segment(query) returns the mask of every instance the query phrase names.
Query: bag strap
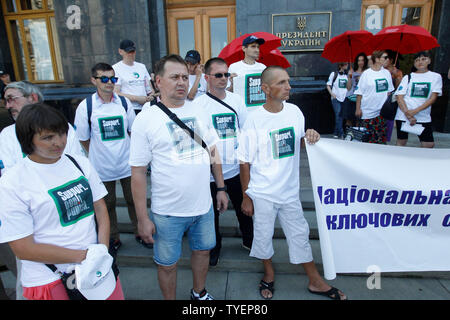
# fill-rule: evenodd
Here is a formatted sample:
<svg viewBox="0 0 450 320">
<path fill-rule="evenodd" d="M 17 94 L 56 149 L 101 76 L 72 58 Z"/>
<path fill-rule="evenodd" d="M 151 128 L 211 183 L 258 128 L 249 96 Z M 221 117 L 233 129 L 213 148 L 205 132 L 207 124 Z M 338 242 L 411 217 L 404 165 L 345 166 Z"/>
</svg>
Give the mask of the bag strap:
<svg viewBox="0 0 450 320">
<path fill-rule="evenodd" d="M 65 154 L 69 159 L 81 172 L 85 177 L 85 174 L 81 167 L 78 163 L 73 157 L 68 154 Z"/>
<path fill-rule="evenodd" d="M 86 98 L 87 108 L 87 112 L 89 128 L 89 131 L 91 131 L 91 125 L 92 107 L 92 95 L 91 95 Z M 128 112 L 128 105 L 126 101 L 125 97 L 118 95 L 121 101 L 121 103 L 126 112 Z"/>
<path fill-rule="evenodd" d="M 333 71 L 334 75 L 331 86 L 331 90 L 332 90 L 335 82 L 339 74 L 339 72 L 334 71 L 334 73 Z"/>
<path fill-rule="evenodd" d="M 237 119 L 237 123 L 240 130 L 239 120 L 239 117 L 237 112 L 230 106 L 225 102 L 217 97 L 208 92 L 206 94 L 212 99 L 218 102 L 224 106 L 229 109 L 236 114 Z"/>
<path fill-rule="evenodd" d="M 209 153 L 208 147 L 201 137 L 197 134 L 184 123 L 172 112 L 161 102 L 156 103 L 156 105 L 173 121 L 181 128 L 187 133 L 188 133 L 193 140 L 199 144 Z"/>
</svg>

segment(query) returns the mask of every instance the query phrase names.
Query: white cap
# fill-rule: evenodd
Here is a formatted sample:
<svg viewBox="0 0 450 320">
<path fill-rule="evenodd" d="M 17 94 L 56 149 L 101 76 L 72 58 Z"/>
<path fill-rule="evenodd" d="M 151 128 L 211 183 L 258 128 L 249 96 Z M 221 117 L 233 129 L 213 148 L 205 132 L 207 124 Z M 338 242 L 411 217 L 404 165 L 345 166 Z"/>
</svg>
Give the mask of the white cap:
<svg viewBox="0 0 450 320">
<path fill-rule="evenodd" d="M 116 285 L 116 281 L 114 273 L 111 269 L 107 274 L 95 284 L 93 288 L 89 289 L 85 289 L 79 288 L 78 289 L 83 296 L 88 300 L 106 300 L 114 292 Z"/>
</svg>

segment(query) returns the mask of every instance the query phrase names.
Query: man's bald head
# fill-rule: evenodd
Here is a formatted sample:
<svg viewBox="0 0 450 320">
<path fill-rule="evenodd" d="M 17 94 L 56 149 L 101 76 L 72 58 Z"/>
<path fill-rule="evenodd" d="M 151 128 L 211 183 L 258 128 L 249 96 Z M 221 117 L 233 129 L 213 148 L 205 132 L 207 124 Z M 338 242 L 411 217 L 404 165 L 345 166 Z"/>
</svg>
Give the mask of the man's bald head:
<svg viewBox="0 0 450 320">
<path fill-rule="evenodd" d="M 274 65 L 268 67 L 262 72 L 261 77 L 262 84 L 266 84 L 269 85 L 272 83 L 274 76 L 275 71 L 282 71 L 287 72 L 285 69 L 279 66 Z"/>
</svg>

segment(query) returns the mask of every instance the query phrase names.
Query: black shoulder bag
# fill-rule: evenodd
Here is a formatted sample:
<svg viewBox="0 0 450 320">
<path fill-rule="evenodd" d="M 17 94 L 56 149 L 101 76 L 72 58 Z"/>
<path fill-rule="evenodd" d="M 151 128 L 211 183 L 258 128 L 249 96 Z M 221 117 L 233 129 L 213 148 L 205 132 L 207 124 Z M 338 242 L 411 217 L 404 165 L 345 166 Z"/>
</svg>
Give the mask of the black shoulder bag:
<svg viewBox="0 0 450 320">
<path fill-rule="evenodd" d="M 388 120 L 394 120 L 397 112 L 398 106 L 398 101 L 392 102 L 392 98 L 393 92 L 392 94 L 388 96 L 382 107 L 380 111 L 380 115 L 384 118 Z M 408 81 L 407 86 L 409 86 L 410 78 L 411 80 L 411 76 L 409 73 L 408 77 Z"/>
<path fill-rule="evenodd" d="M 233 108 L 223 101 L 217 97 L 213 95 L 208 92 L 206 94 L 212 99 L 213 99 L 224 106 L 229 109 L 234 113 L 236 114 L 237 120 L 237 124 L 240 129 L 239 118 L 238 113 L 236 112 L 234 108 Z"/>
<path fill-rule="evenodd" d="M 178 118 L 177 115 L 172 112 L 161 102 L 157 102 L 156 105 L 173 121 L 188 134 L 193 140 L 199 144 L 209 153 L 208 147 L 201 137 L 197 134 Z"/>
</svg>

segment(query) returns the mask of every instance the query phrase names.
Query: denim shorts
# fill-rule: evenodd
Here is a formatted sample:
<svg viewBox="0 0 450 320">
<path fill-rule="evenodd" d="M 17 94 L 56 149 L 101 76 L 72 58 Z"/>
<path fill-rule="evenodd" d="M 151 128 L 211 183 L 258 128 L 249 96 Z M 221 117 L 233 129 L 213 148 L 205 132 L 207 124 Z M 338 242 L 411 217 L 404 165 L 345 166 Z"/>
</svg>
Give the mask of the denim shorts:
<svg viewBox="0 0 450 320">
<path fill-rule="evenodd" d="M 172 266 L 179 260 L 182 250 L 182 242 L 184 233 L 187 232 L 190 249 L 194 251 L 206 250 L 210 250 L 215 247 L 216 243 L 214 224 L 214 213 L 212 205 L 210 209 L 206 214 L 190 217 L 177 217 L 152 213 L 152 219 L 156 228 L 156 232 L 154 236 L 154 260 L 158 265 L 167 266 Z"/>
</svg>

